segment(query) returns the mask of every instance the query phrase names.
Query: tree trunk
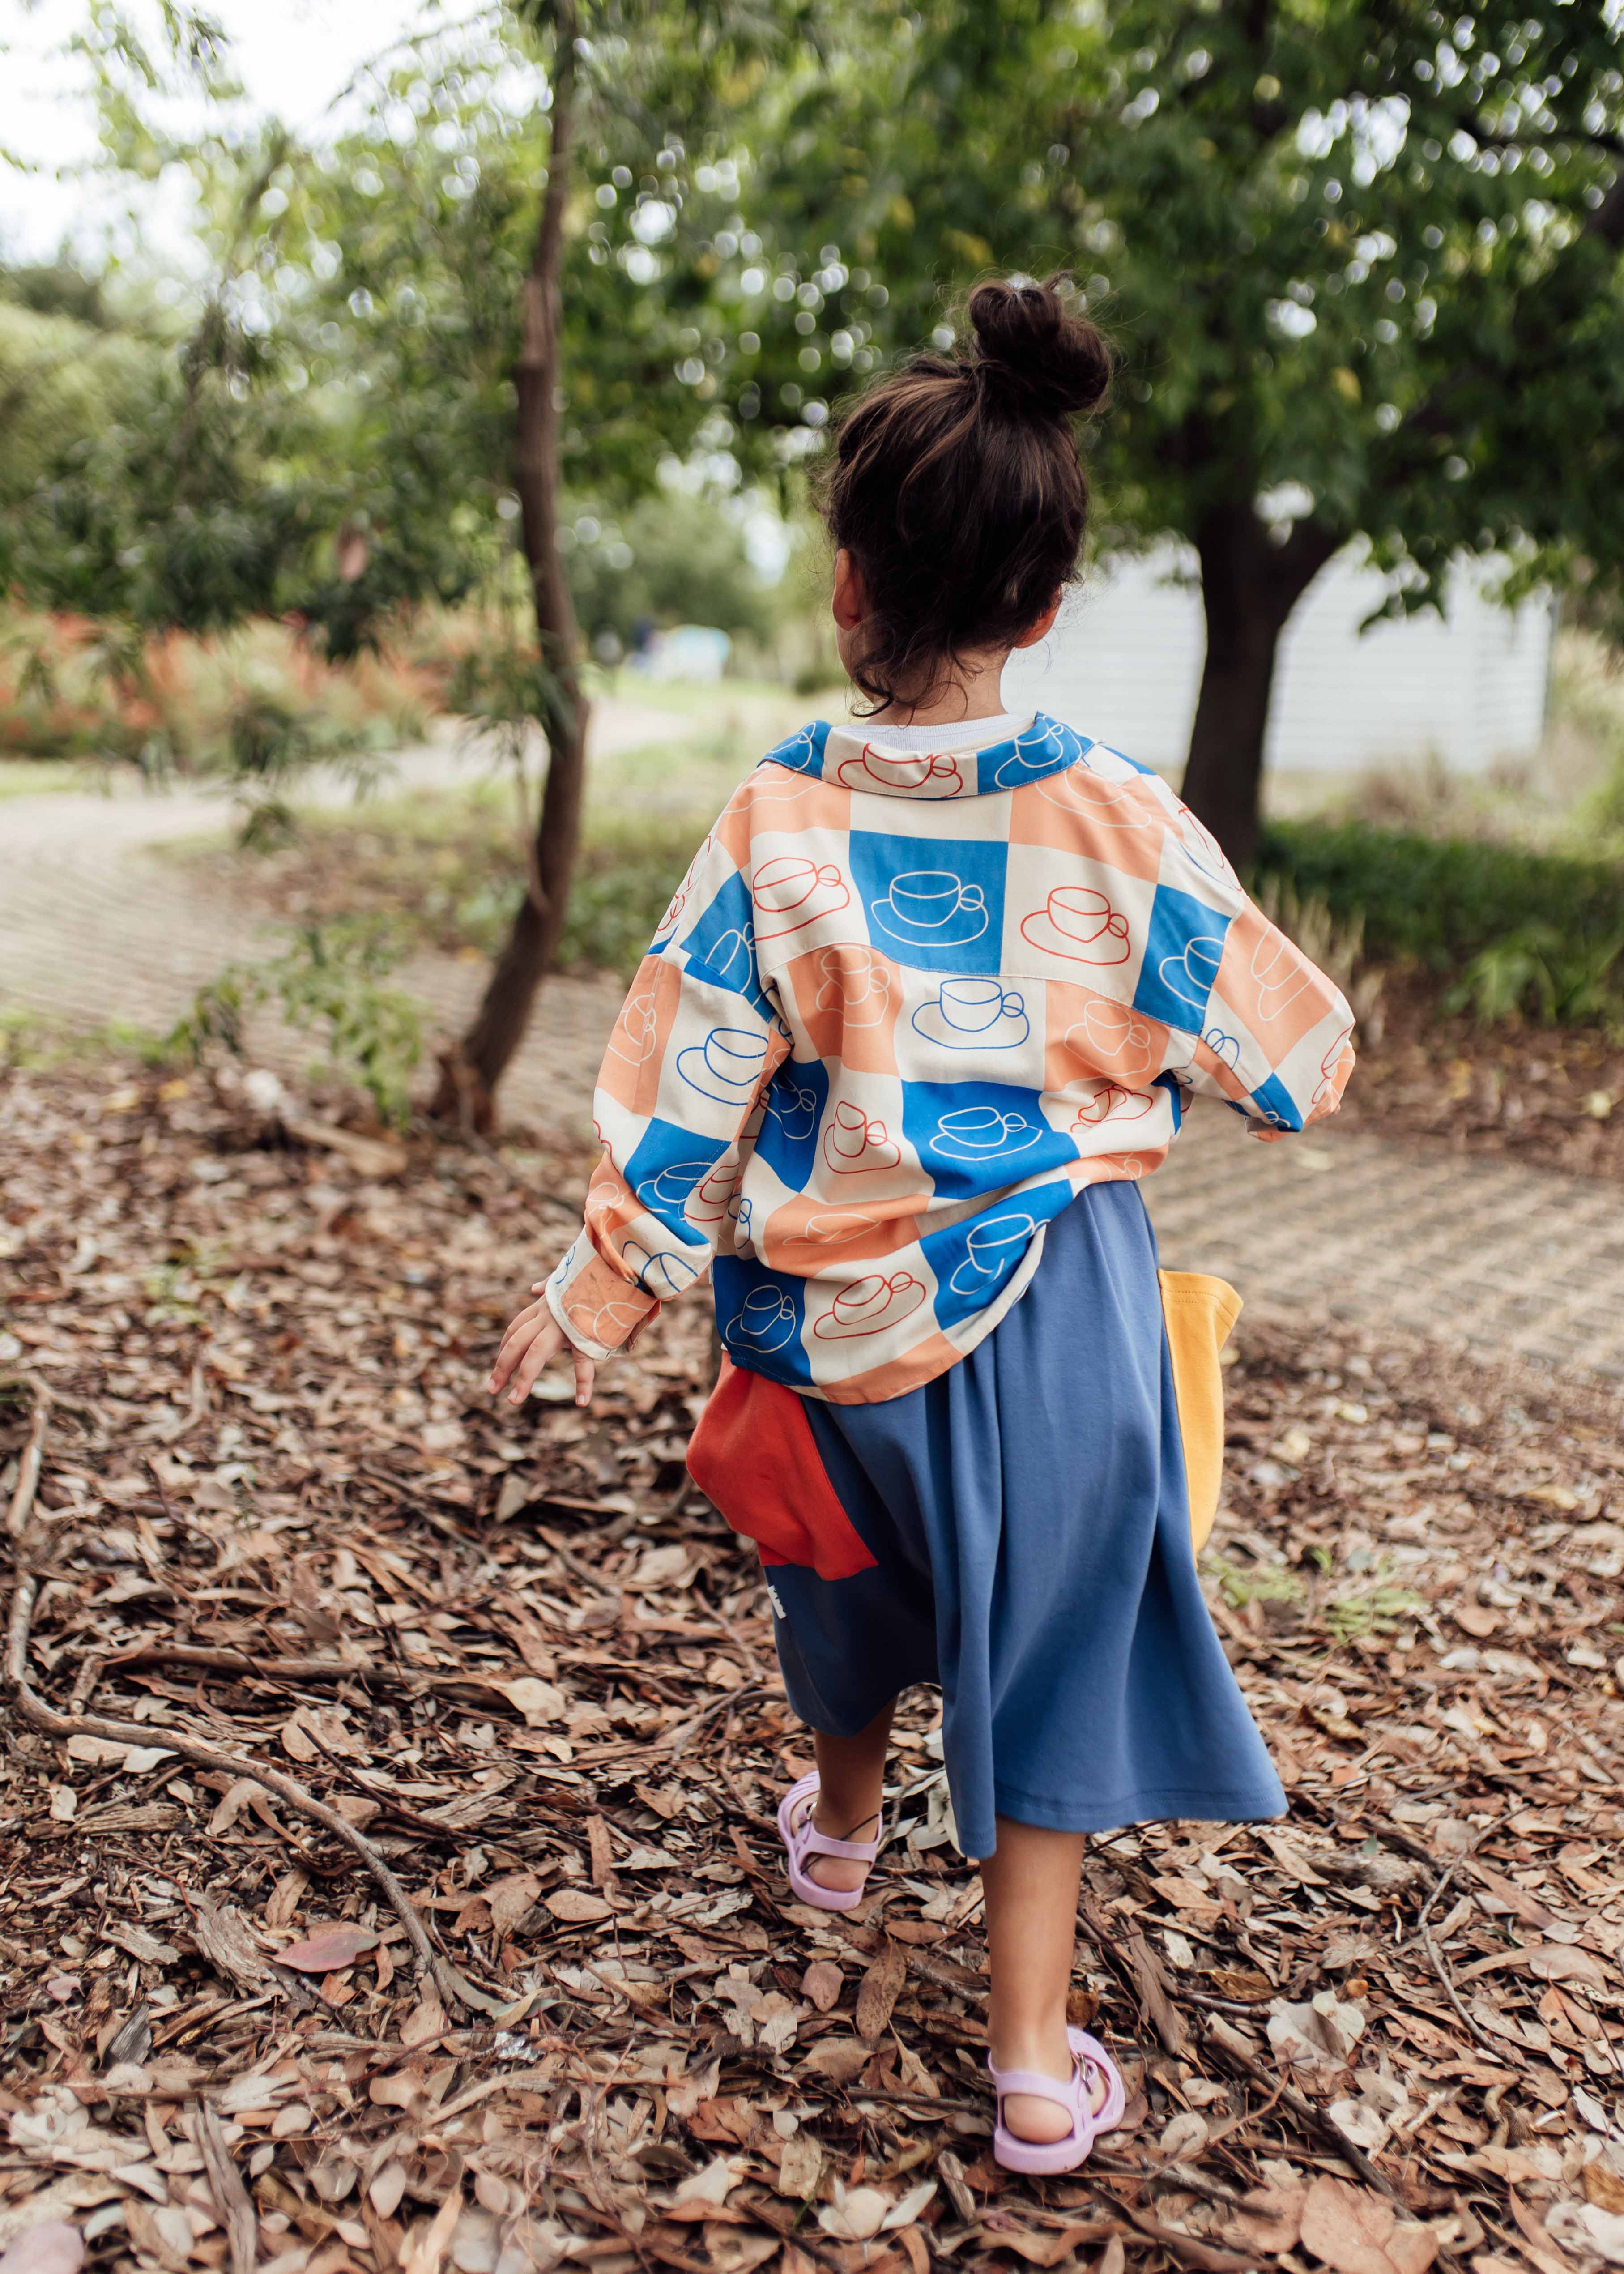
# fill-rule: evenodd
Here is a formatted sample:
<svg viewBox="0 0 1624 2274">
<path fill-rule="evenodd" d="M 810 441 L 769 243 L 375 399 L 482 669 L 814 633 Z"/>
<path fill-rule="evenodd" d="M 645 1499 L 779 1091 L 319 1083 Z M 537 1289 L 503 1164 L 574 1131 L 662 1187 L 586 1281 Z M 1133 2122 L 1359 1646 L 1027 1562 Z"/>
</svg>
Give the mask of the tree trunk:
<svg viewBox="0 0 1624 2274">
<path fill-rule="evenodd" d="M 580 681 L 580 635 L 557 540 L 563 226 L 573 153 L 576 19 L 575 0 L 557 0 L 551 137 L 546 188 L 532 261 L 523 286 L 522 343 L 515 373 L 517 397 L 515 470 L 522 539 L 531 585 L 541 658 L 555 683 L 556 696 L 545 724 L 550 757 L 526 891 L 470 1028 L 440 1058 L 440 1081 L 431 1111 L 483 1135 L 492 1133 L 496 1086 L 523 1039 L 540 983 L 556 953 L 564 927 L 581 833 L 589 708 Z"/>
<path fill-rule="evenodd" d="M 1297 522 L 1284 545 L 1275 543 L 1249 501 L 1213 508 L 1196 530 L 1207 630 L 1207 652 L 1182 789 L 1184 800 L 1214 834 L 1235 866 L 1244 870 L 1256 855 L 1264 751 L 1279 638 L 1297 601 L 1345 537 L 1311 520 Z"/>
</svg>

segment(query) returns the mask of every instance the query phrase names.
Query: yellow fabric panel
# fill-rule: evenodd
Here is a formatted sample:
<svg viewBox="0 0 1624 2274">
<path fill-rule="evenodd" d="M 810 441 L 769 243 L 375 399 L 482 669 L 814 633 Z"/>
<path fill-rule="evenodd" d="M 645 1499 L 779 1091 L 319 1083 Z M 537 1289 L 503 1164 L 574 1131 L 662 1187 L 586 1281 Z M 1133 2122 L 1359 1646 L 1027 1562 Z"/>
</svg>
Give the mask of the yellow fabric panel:
<svg viewBox="0 0 1624 2274">
<path fill-rule="evenodd" d="M 1222 1374 L 1219 1355 L 1242 1311 L 1243 1300 L 1235 1289 L 1218 1276 L 1162 1270 L 1159 1276 L 1186 1469 L 1193 1549 L 1199 1554 L 1212 1530 L 1220 1497 L 1225 1434 Z"/>
</svg>

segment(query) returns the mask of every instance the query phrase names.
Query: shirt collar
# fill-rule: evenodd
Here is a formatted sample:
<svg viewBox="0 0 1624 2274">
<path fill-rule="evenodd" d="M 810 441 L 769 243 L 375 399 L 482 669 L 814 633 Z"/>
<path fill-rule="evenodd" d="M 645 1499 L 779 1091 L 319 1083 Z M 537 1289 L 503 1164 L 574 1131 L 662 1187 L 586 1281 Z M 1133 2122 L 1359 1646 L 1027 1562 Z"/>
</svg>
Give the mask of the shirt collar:
<svg viewBox="0 0 1624 2274">
<path fill-rule="evenodd" d="M 966 729 L 959 729 L 959 747 L 951 729 L 944 733 L 944 749 L 933 753 L 886 744 L 883 727 L 869 734 L 861 728 L 814 721 L 778 745 L 762 760 L 861 793 L 936 802 L 1004 792 L 1061 772 L 1081 760 L 1094 743 L 1070 727 L 1041 712 L 1020 734 L 982 746 L 961 746 Z"/>
</svg>

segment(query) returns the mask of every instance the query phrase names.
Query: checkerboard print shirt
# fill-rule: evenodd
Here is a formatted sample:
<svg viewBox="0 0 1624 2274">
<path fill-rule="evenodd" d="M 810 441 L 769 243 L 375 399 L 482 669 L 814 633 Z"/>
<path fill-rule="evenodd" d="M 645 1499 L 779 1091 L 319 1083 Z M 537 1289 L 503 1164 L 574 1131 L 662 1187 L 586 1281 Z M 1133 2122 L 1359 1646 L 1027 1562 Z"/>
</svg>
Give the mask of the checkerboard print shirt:
<svg viewBox="0 0 1624 2274">
<path fill-rule="evenodd" d="M 1150 771 L 1041 714 L 1013 740 L 922 755 L 816 722 L 774 749 L 741 786 L 695 857 L 643 961 L 609 1043 L 594 1101 L 603 1157 L 590 1186 L 583 1230 L 546 1284 L 549 1306 L 577 1347 L 598 1358 L 628 1342 L 660 1306 L 712 1269 L 721 1337 L 734 1362 L 815 1397 L 850 1403 L 887 1399 L 938 1374 L 974 1347 L 1019 1298 L 1039 1264 L 1046 1224 L 1092 1181 L 1139 1178 L 1162 1163 L 1192 1096 L 1222 1099 L 1273 1137 L 1334 1111 L 1350 1072 L 1352 1015 L 1342 995 L 1248 900 L 1211 835 Z"/>
</svg>

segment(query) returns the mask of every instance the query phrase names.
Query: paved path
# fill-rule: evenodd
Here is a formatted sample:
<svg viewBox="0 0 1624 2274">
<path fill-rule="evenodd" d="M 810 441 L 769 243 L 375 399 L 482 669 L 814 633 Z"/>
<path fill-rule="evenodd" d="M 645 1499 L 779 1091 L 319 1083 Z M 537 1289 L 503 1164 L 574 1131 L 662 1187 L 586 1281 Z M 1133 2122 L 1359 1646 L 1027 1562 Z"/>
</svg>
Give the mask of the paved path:
<svg viewBox="0 0 1624 2274">
<path fill-rule="evenodd" d="M 1167 1264 L 1222 1273 L 1252 1299 L 1442 1337 L 1483 1355 L 1529 1358 L 1568 1372 L 1624 1384 L 1624 1200 L 1617 1186 L 1328 1127 L 1300 1141 L 1259 1145 L 1232 1114 L 1197 1108 L 1169 1163 L 1145 1187 Z M 26 1008 L 84 1031 L 114 1020 L 164 1031 L 227 961 L 263 949 L 267 928 L 259 915 L 153 854 L 159 844 L 221 828 L 221 802 L 192 793 L 107 798 L 64 792 L 0 802 L 0 1010 Z M 508 1118 L 580 1133 L 588 1126 L 592 1080 L 621 991 L 613 979 L 550 981 L 529 1038 L 503 1088 Z M 402 981 L 429 1006 L 436 1029 L 455 1033 L 476 1002 L 485 976 L 480 962 L 430 953 L 404 967 Z M 604 704 L 593 716 L 598 751 L 694 734 L 695 721 L 624 704 Z M 440 785 L 465 775 L 466 764 L 442 744 L 402 756 L 397 787 Z M 309 1045 L 260 1028 L 255 1050 L 286 1067 L 309 1059 Z"/>
</svg>

